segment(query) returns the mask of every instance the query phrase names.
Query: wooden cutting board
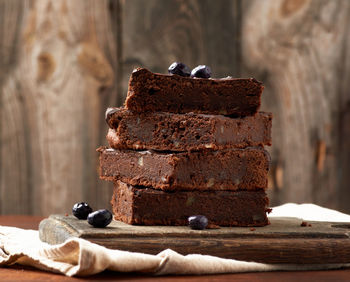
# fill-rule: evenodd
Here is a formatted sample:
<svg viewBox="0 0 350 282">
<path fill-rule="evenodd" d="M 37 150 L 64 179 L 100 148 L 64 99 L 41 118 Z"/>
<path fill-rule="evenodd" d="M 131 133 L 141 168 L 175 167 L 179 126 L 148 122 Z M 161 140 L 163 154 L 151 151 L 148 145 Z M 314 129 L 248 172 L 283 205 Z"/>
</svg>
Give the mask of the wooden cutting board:
<svg viewBox="0 0 350 282">
<path fill-rule="evenodd" d="M 302 220 L 295 218 L 270 218 L 271 225 L 263 227 L 223 227 L 219 229 L 193 230 L 187 227 L 163 226 L 134 226 L 114 221 L 106 228 L 93 228 L 84 220 L 79 220 L 72 216 L 52 215 L 39 224 L 39 232 L 41 240 L 53 244 L 61 243 L 72 237 L 79 237 L 109 248 L 152 254 L 156 254 L 165 249 L 170 248 L 182 254 L 197 253 L 242 260 L 270 263 L 301 263 L 305 264 L 322 263 L 350 263 L 350 223 L 312 222 L 308 222 L 311 226 L 301 227 Z"/>
</svg>

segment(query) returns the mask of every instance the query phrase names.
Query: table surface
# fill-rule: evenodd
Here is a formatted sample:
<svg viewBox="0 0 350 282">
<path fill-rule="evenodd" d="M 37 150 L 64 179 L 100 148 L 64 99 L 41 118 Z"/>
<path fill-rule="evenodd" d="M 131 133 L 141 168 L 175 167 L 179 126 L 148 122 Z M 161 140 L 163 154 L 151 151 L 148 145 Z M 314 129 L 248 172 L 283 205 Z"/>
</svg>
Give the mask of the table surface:
<svg viewBox="0 0 350 282">
<path fill-rule="evenodd" d="M 1 281 L 76 281 L 82 280 L 101 281 L 205 281 L 265 281 L 299 281 L 297 282 L 314 280 L 315 281 L 350 281 L 350 269 L 335 270 L 327 271 L 311 271 L 277 272 L 227 274 L 215 275 L 193 276 L 166 276 L 158 277 L 135 274 L 123 274 L 107 271 L 97 275 L 91 276 L 88 278 L 72 278 L 37 270 L 33 268 L 16 265 L 10 267 L 0 268 L 0 273 Z M 0 216 L 0 225 L 20 227 L 26 229 L 37 229 L 39 222 L 44 218 L 37 216 Z"/>
</svg>

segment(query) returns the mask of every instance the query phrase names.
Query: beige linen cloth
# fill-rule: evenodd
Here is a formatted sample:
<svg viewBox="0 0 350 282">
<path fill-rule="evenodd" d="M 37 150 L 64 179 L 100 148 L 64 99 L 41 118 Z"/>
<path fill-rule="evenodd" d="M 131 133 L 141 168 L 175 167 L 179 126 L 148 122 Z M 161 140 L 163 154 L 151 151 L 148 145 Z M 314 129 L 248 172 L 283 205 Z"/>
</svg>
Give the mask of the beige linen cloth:
<svg viewBox="0 0 350 282">
<path fill-rule="evenodd" d="M 345 267 L 350 267 L 350 264 L 304 265 L 297 265 L 287 264 L 281 265 L 239 261 L 231 259 L 224 259 L 211 256 L 195 254 L 184 256 L 169 249 L 163 251 L 157 255 L 151 255 L 113 250 L 94 244 L 82 239 L 70 239 L 59 245 L 49 245 L 40 241 L 38 231 L 21 229 L 12 227 L 0 226 L 0 266 L 16 264 L 27 265 L 40 269 L 70 276 L 85 276 L 95 274 L 107 269 L 118 272 L 139 272 L 157 275 L 174 274 L 178 275 L 185 274 L 203 274 L 226 273 L 290 270 L 333 269 Z M 350 216 L 331 210 L 310 204 L 297 205 L 293 204 L 287 204 L 282 206 L 274 208 L 270 216 L 297 216 L 306 220 L 318 220 L 340 222 L 350 222 Z"/>
</svg>

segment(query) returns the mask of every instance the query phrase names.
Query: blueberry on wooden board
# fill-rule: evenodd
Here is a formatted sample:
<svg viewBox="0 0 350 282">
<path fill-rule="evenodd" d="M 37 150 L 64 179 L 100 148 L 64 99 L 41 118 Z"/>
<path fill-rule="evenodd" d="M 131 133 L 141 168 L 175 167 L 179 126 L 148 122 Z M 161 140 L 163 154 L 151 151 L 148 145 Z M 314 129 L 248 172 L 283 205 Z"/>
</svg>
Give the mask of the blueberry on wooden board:
<svg viewBox="0 0 350 282">
<path fill-rule="evenodd" d="M 210 78 L 212 73 L 210 67 L 209 67 L 205 65 L 199 65 L 191 71 L 191 77 L 202 78 Z"/>
<path fill-rule="evenodd" d="M 100 209 L 102 210 L 98 210 L 89 214 L 87 219 L 89 224 L 95 227 L 102 228 L 107 226 L 112 220 L 112 215 L 110 211 L 106 209 Z"/>
<path fill-rule="evenodd" d="M 208 220 L 205 216 L 201 215 L 196 215 L 194 216 L 190 216 L 188 219 L 189 227 L 192 229 L 198 230 L 202 230 L 206 228 L 208 224 Z"/>
<path fill-rule="evenodd" d="M 86 203 L 85 202 L 75 203 L 72 209 L 73 215 L 79 219 L 87 219 L 88 215 L 93 211 L 91 207 Z"/>
<path fill-rule="evenodd" d="M 168 69 L 168 73 L 171 74 L 177 74 L 177 75 L 186 77 L 190 76 L 191 72 L 190 68 L 184 64 L 180 62 L 173 62 Z"/>
</svg>

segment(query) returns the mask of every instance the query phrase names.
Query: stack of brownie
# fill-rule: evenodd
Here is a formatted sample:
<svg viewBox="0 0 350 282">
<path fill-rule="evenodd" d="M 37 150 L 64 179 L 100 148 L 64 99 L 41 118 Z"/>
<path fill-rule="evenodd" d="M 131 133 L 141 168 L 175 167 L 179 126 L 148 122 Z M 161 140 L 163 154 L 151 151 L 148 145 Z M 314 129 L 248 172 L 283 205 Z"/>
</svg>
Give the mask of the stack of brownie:
<svg viewBox="0 0 350 282">
<path fill-rule="evenodd" d="M 112 199 L 114 218 L 129 224 L 156 225 L 187 225 L 188 216 L 201 214 L 206 216 L 210 223 L 221 226 L 263 226 L 267 224 L 268 199 L 265 192 L 270 160 L 268 152 L 264 150 L 263 145 L 271 145 L 271 127 L 272 117 L 270 113 L 259 112 L 263 84 L 254 79 L 225 78 L 219 79 L 195 78 L 153 73 L 143 68 L 138 68 L 132 73 L 125 105 L 121 108 L 109 108 L 106 112 L 106 120 L 110 128 L 107 137 L 110 148 L 102 147 L 98 149 L 100 153 L 100 175 L 102 179 L 114 182 L 114 191 Z"/>
</svg>

